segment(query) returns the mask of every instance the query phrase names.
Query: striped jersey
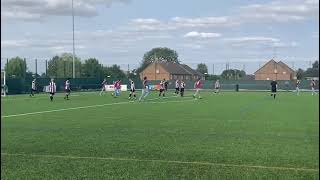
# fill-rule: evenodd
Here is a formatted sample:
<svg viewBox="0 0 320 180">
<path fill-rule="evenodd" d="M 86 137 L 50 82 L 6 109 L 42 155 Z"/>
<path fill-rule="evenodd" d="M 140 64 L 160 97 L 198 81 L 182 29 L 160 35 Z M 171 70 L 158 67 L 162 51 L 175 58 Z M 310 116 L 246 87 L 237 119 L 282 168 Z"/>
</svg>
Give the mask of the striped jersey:
<svg viewBox="0 0 320 180">
<path fill-rule="evenodd" d="M 35 90 L 36 88 L 35 81 L 32 81 L 32 89 Z"/>
<path fill-rule="evenodd" d="M 185 88 L 185 83 L 183 82 L 181 82 L 180 86 L 181 88 Z"/>
<path fill-rule="evenodd" d="M 131 90 L 134 90 L 135 89 L 135 85 L 133 81 L 131 81 Z"/>
<path fill-rule="evenodd" d="M 216 80 L 215 87 L 216 88 L 220 88 L 220 83 L 217 81 Z"/>
<path fill-rule="evenodd" d="M 70 90 L 70 83 L 68 79 L 65 83 L 65 88 L 66 90 Z"/>
<path fill-rule="evenodd" d="M 56 84 L 54 82 L 50 82 L 49 85 L 49 92 L 51 93 L 55 93 L 56 91 Z"/>
<path fill-rule="evenodd" d="M 315 86 L 315 82 L 313 80 L 310 85 L 312 85 L 310 86 L 314 88 Z"/>
<path fill-rule="evenodd" d="M 179 82 L 178 79 L 175 83 L 175 88 L 179 88 Z"/>
<path fill-rule="evenodd" d="M 165 83 L 166 82 L 162 81 L 160 83 L 160 89 L 165 89 Z"/>
</svg>

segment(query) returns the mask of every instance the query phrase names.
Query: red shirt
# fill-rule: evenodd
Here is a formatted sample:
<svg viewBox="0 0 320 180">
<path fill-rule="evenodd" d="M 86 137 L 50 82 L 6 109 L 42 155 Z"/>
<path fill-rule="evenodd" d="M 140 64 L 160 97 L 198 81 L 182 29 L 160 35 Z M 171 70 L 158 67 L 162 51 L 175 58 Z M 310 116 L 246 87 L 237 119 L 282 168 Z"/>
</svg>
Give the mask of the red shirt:
<svg viewBox="0 0 320 180">
<path fill-rule="evenodd" d="M 117 81 L 116 83 L 115 81 L 114 88 L 119 89 L 121 89 L 121 85 L 119 81 Z"/>
<path fill-rule="evenodd" d="M 198 89 L 202 87 L 202 84 L 200 80 L 196 82 L 195 87 Z"/>
</svg>

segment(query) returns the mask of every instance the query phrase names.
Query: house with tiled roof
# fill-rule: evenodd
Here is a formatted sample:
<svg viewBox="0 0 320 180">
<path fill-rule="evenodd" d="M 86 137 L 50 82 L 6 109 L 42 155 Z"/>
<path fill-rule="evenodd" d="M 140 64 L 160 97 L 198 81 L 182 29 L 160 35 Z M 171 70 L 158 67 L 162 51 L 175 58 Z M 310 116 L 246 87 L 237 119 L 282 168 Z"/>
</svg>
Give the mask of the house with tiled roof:
<svg viewBox="0 0 320 180">
<path fill-rule="evenodd" d="M 165 62 L 161 61 L 163 62 L 154 62 L 148 65 L 140 74 L 140 78 L 143 79 L 143 77 L 147 77 L 150 80 L 160 80 L 164 79 L 169 80 L 178 80 L 176 79 L 183 80 L 195 80 L 199 78 L 204 79 L 204 75 L 198 72 L 187 65 L 169 62 Z"/>
<path fill-rule="evenodd" d="M 255 80 L 291 80 L 296 79 L 296 72 L 286 64 L 285 63 L 281 61 L 277 62 L 273 59 L 272 59 L 269 61 L 255 72 L 254 74 L 255 76 Z"/>
</svg>

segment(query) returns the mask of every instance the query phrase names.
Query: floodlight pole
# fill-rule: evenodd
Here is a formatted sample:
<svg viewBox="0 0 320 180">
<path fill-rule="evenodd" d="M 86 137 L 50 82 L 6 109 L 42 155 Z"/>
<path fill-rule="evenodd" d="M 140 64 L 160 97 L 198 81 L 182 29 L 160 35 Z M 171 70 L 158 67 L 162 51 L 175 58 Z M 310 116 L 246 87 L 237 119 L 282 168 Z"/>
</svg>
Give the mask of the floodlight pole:
<svg viewBox="0 0 320 180">
<path fill-rule="evenodd" d="M 72 1 L 72 18 L 73 32 L 73 78 L 75 78 L 75 49 L 74 34 L 74 13 L 73 0 Z"/>
</svg>

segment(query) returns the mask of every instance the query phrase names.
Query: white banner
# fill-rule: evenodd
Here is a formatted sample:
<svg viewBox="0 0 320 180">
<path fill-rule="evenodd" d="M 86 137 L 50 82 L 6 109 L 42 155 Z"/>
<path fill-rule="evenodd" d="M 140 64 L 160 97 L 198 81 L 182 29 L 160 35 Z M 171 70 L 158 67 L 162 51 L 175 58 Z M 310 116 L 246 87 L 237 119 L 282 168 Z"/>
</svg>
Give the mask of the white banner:
<svg viewBox="0 0 320 180">
<path fill-rule="evenodd" d="M 114 90 L 114 85 L 105 85 L 105 90 L 108 91 L 114 91 L 115 89 Z M 121 91 L 127 91 L 127 85 L 121 85 Z"/>
</svg>

